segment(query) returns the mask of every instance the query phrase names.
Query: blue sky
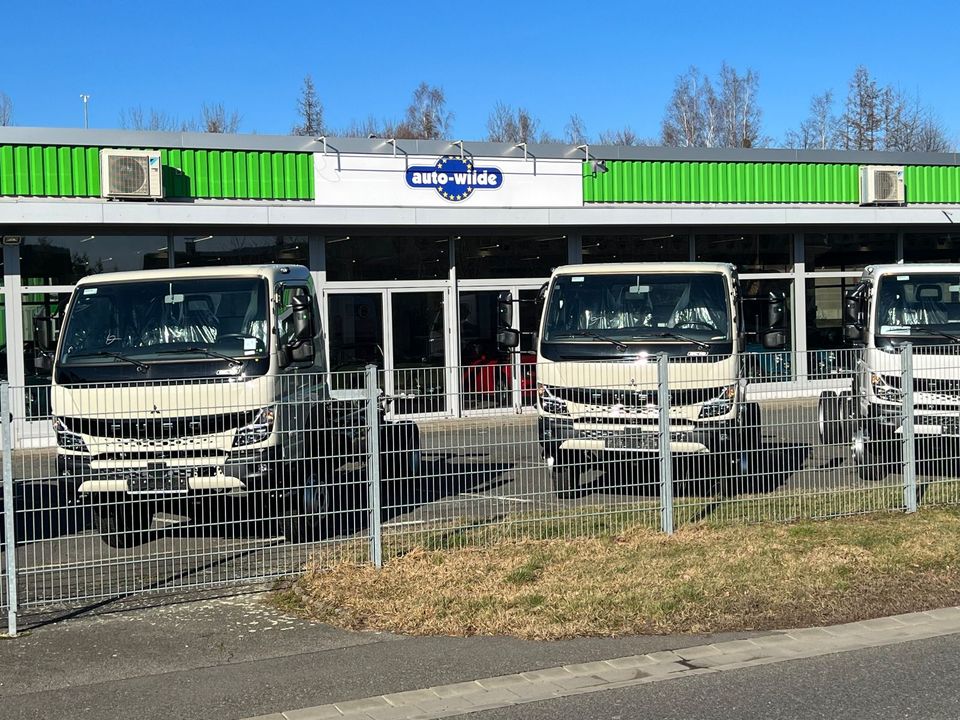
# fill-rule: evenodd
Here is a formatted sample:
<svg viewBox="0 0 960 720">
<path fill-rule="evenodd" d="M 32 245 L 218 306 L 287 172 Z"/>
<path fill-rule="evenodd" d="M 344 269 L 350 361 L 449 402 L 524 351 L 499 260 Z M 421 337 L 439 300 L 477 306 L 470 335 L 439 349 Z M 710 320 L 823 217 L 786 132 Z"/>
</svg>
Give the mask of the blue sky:
<svg viewBox="0 0 960 720">
<path fill-rule="evenodd" d="M 960 19 L 960 2 L 921 2 L 901 4 L 834 2 L 605 2 L 347 3 L 161 2 L 7 1 L 3 10 L 4 40 L 0 88 L 14 100 L 14 123 L 27 126 L 82 127 L 81 91 L 90 94 L 90 127 L 118 127 L 120 111 L 131 106 L 156 107 L 181 118 L 198 116 L 202 102 L 220 102 L 242 114 L 241 131 L 265 134 L 285 134 L 295 122 L 295 102 L 305 73 L 312 73 L 332 127 L 345 127 L 352 119 L 400 117 L 419 81 L 442 86 L 454 115 L 454 136 L 466 139 L 482 139 L 488 114 L 497 101 L 526 106 L 548 131 L 560 136 L 571 112 L 583 116 L 590 134 L 629 124 L 640 136 L 655 137 L 675 77 L 692 64 L 714 74 L 723 60 L 742 70 L 750 66 L 760 74 L 765 133 L 778 140 L 806 114 L 810 96 L 831 87 L 840 99 L 856 65 L 863 62 L 877 79 L 917 94 L 938 112 L 954 143 L 960 134 L 960 99 L 956 90 L 958 67 L 952 34 Z"/>
</svg>

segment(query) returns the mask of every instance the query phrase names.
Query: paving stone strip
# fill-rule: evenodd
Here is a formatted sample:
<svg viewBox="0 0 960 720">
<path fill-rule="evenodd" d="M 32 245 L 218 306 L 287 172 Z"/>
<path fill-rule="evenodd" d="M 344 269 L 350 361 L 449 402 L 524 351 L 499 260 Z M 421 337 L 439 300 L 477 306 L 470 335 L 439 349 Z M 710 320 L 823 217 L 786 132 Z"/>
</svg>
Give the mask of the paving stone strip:
<svg viewBox="0 0 960 720">
<path fill-rule="evenodd" d="M 423 720 L 448 717 L 550 699 L 702 674 L 719 672 L 923 639 L 960 632 L 960 606 L 826 627 L 801 629 L 752 638 L 579 664 L 574 664 L 353 700 L 261 716 L 250 720 L 328 720 L 332 718 L 352 720 Z"/>
</svg>

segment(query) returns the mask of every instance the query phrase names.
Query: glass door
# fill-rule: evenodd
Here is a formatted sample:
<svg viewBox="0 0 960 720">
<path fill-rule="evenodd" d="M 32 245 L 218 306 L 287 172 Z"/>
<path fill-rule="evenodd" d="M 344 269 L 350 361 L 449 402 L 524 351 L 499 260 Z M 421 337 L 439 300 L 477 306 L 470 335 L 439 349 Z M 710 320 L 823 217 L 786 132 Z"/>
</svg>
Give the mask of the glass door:
<svg viewBox="0 0 960 720">
<path fill-rule="evenodd" d="M 458 296 L 460 401 L 464 412 L 479 411 L 494 408 L 530 406 L 535 405 L 536 377 L 536 361 L 534 339 L 539 321 L 539 313 L 535 301 L 540 288 L 515 285 L 471 287 L 461 289 Z M 497 347 L 496 338 L 500 299 L 507 294 L 514 301 L 513 308 L 513 328 L 520 332 L 520 347 L 514 351 L 504 351 Z"/>
<path fill-rule="evenodd" d="M 362 387 L 363 380 L 358 376 L 368 364 L 374 364 L 384 372 L 381 385 L 393 399 L 391 414 L 433 414 L 453 411 L 446 393 L 449 386 L 446 299 L 446 290 L 382 289 L 364 290 L 327 290 L 327 320 L 330 366 L 333 375 L 331 383 L 334 392 L 351 390 Z"/>
<path fill-rule="evenodd" d="M 393 412 L 399 414 L 447 413 L 449 406 L 447 395 L 448 381 L 447 331 L 445 291 L 391 290 L 386 291 L 389 299 L 390 319 L 390 345 L 387 389 L 389 394 L 394 395 Z"/>
<path fill-rule="evenodd" d="M 362 386 L 362 379 L 353 373 L 362 373 L 368 364 L 374 364 L 383 372 L 385 362 L 384 301 L 383 292 L 329 293 L 327 306 L 328 310 L 327 331 L 329 339 L 329 365 L 331 372 L 331 390 L 336 391 L 354 390 Z"/>
</svg>

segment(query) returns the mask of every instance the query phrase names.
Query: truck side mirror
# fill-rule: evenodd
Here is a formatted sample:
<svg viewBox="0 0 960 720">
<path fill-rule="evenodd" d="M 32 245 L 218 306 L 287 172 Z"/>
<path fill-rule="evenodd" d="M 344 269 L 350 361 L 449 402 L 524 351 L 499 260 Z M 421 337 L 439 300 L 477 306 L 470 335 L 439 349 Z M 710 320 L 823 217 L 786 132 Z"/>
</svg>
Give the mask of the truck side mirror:
<svg viewBox="0 0 960 720">
<path fill-rule="evenodd" d="M 497 344 L 500 350 L 505 350 L 514 349 L 519 346 L 520 336 L 517 330 L 510 328 L 500 328 L 497 333 Z"/>
<path fill-rule="evenodd" d="M 786 348 L 787 340 L 786 333 L 780 329 L 775 329 L 763 332 L 761 340 L 764 348 L 770 350 L 778 350 Z"/>
<path fill-rule="evenodd" d="M 497 326 L 498 330 L 506 328 L 511 328 L 513 324 L 513 301 L 512 294 L 508 291 L 504 291 L 498 294 L 497 305 L 498 314 L 497 321 Z"/>
<path fill-rule="evenodd" d="M 305 295 L 296 295 L 291 300 L 292 319 L 291 317 L 293 338 L 297 341 L 306 341 L 312 339 L 314 332 L 314 326 L 311 300 L 309 296 Z"/>
<path fill-rule="evenodd" d="M 864 329 L 857 324 L 849 323 L 844 325 L 843 334 L 844 339 L 851 342 L 863 342 L 864 338 Z"/>
<path fill-rule="evenodd" d="M 861 325 L 862 315 L 862 306 L 861 299 L 852 292 L 845 297 L 844 304 L 844 320 L 846 324 L 857 325 Z"/>
<path fill-rule="evenodd" d="M 56 337 L 55 320 L 50 317 L 38 317 L 33 319 L 33 323 L 34 341 L 37 348 L 45 353 L 50 353 L 55 350 L 56 342 Z"/>
<path fill-rule="evenodd" d="M 779 329 L 783 327 L 785 315 L 785 299 L 783 295 L 771 292 L 768 299 L 768 327 L 772 329 Z"/>
<path fill-rule="evenodd" d="M 846 341 L 853 342 L 863 342 L 865 333 L 864 312 L 864 286 L 860 285 L 845 296 L 843 310 L 843 336 Z"/>
</svg>

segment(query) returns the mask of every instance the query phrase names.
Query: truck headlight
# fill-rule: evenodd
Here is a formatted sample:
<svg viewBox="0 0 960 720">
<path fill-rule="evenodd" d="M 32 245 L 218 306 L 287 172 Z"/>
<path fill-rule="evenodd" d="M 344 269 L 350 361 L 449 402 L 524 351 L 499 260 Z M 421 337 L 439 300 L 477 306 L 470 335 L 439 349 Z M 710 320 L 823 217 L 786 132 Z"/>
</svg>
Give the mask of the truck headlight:
<svg viewBox="0 0 960 720">
<path fill-rule="evenodd" d="M 59 417 L 55 417 L 52 423 L 55 434 L 58 447 L 62 449 L 78 452 L 89 452 L 87 447 L 81 435 L 68 429 L 63 419 Z"/>
<path fill-rule="evenodd" d="M 269 438 L 273 431 L 275 416 L 275 412 L 273 407 L 268 407 L 260 410 L 251 423 L 238 429 L 233 440 L 233 447 L 240 447 L 254 444 L 262 442 Z"/>
<path fill-rule="evenodd" d="M 568 412 L 566 401 L 555 395 L 550 386 L 539 384 L 537 386 L 538 401 L 542 411 L 549 414 L 566 415 Z"/>
<path fill-rule="evenodd" d="M 737 391 L 737 384 L 731 384 L 720 389 L 720 393 L 715 397 L 705 402 L 702 406 L 699 413 L 699 419 L 710 418 L 723 416 L 729 414 L 733 408 L 734 403 Z"/>
<path fill-rule="evenodd" d="M 890 402 L 900 403 L 903 399 L 903 394 L 902 390 L 898 385 L 899 377 L 893 376 L 885 376 L 878 373 L 870 372 L 870 379 L 872 392 L 878 399 Z"/>
</svg>

